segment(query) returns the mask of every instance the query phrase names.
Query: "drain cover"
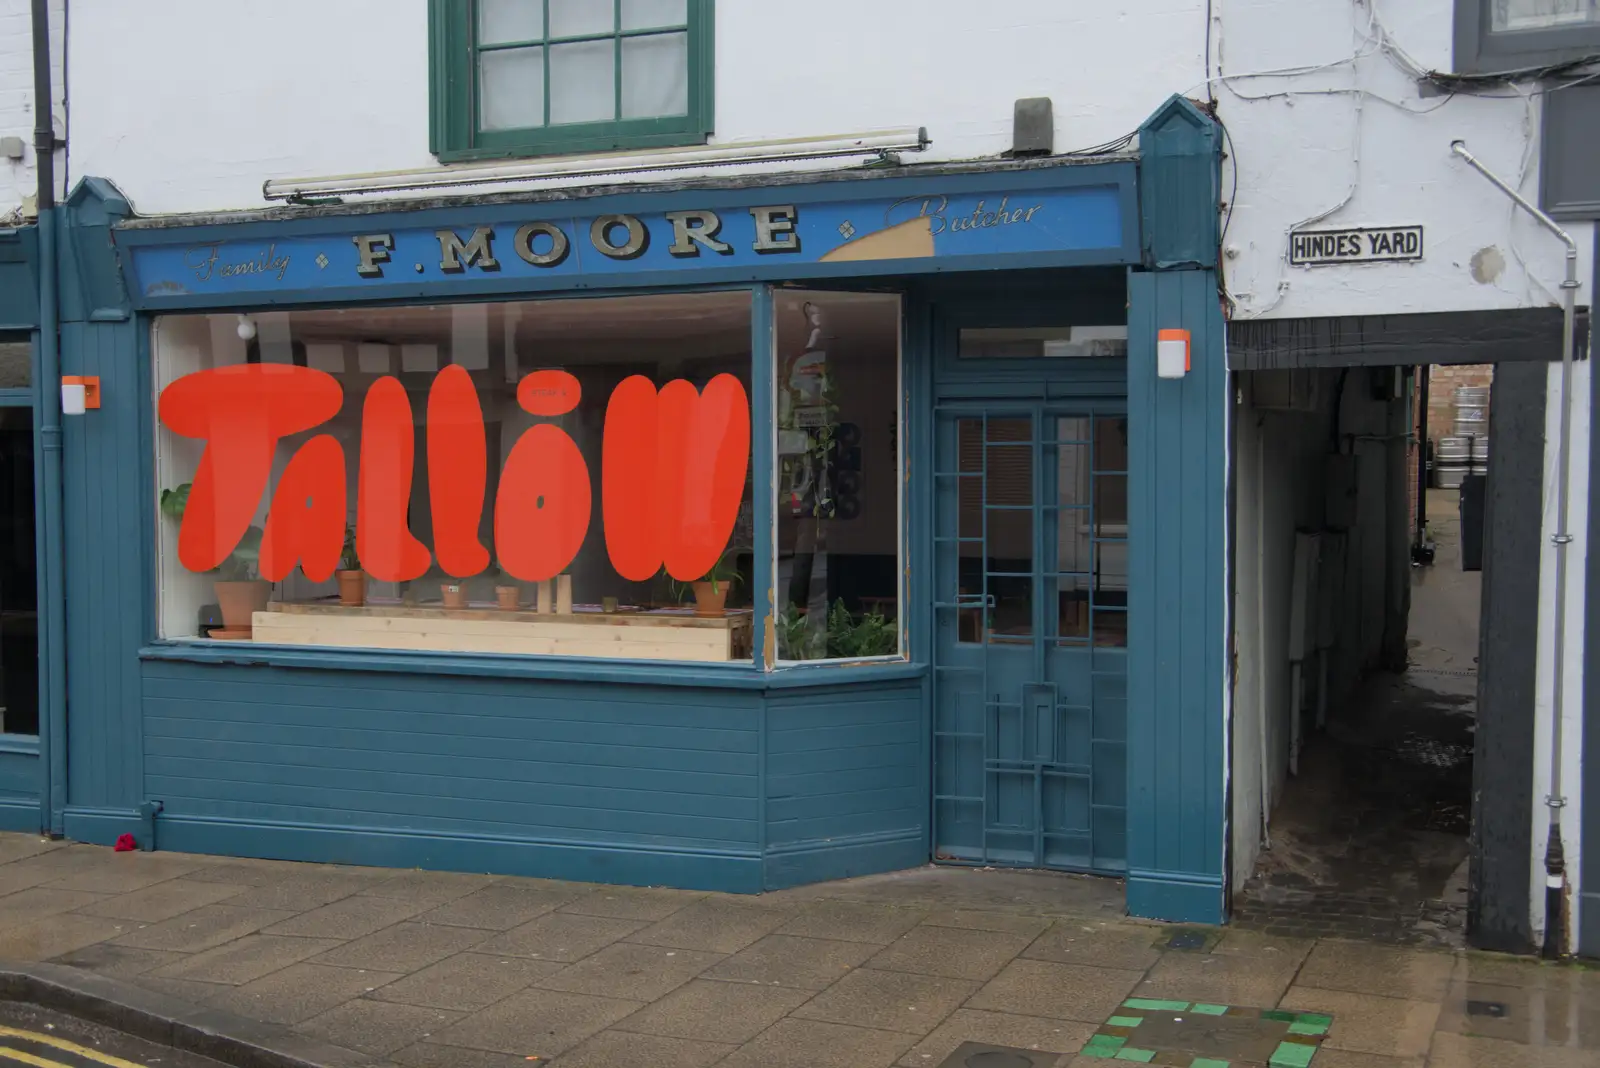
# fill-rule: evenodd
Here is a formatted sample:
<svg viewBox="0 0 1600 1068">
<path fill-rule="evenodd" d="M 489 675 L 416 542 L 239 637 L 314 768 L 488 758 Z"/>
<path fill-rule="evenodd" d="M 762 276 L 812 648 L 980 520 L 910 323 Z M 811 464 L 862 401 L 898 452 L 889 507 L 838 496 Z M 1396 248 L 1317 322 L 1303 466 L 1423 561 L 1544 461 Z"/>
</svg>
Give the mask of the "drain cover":
<svg viewBox="0 0 1600 1068">
<path fill-rule="evenodd" d="M 1044 1068 L 1059 1059 L 1060 1054 L 968 1042 L 958 1047 L 951 1055 L 941 1062 L 938 1068 Z"/>
<path fill-rule="evenodd" d="M 1468 1015 L 1481 1016 L 1496 1018 L 1505 1018 L 1508 1014 L 1508 1007 L 1503 1003 L 1490 1001 L 1468 1000 L 1466 1004 L 1466 1011 Z"/>
<path fill-rule="evenodd" d="M 1170 948 L 1180 950 L 1192 950 L 1204 948 L 1207 940 L 1206 935 L 1200 932 L 1186 931 L 1173 934 L 1165 944 Z"/>
</svg>

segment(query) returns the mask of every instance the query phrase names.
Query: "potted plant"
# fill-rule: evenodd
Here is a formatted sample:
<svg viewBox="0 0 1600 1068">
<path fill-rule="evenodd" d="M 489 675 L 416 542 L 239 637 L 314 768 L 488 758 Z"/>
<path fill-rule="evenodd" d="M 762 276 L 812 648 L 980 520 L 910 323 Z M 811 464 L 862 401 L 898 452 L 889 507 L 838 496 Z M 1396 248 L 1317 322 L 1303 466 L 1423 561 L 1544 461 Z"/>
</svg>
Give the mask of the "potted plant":
<svg viewBox="0 0 1600 1068">
<path fill-rule="evenodd" d="M 499 577 L 495 587 L 496 598 L 500 609 L 508 611 L 515 611 L 520 609 L 521 587 L 517 580 L 502 567 L 499 572 Z"/>
<path fill-rule="evenodd" d="M 262 528 L 252 525 L 246 531 L 239 544 L 212 573 L 218 576 L 213 584 L 224 626 L 223 634 L 232 637 L 248 638 L 253 628 L 254 612 L 265 610 L 271 594 L 271 583 L 260 578 L 257 571 L 263 535 Z M 161 514 L 182 522 L 191 490 L 191 483 L 184 483 L 174 488 L 164 489 L 158 502 Z"/>
<path fill-rule="evenodd" d="M 365 602 L 366 580 L 356 548 L 354 528 L 347 525 L 343 546 L 336 574 L 338 585 L 340 605 L 350 607 L 363 606 Z"/>
<path fill-rule="evenodd" d="M 443 607 L 447 609 L 465 609 L 467 605 L 467 594 L 465 584 L 457 582 L 441 583 Z"/>
<path fill-rule="evenodd" d="M 731 561 L 736 554 L 732 549 L 723 554 L 701 578 L 691 583 L 696 604 L 696 615 L 704 617 L 721 617 L 726 614 L 725 605 L 730 588 L 740 580 L 741 576 Z"/>
</svg>

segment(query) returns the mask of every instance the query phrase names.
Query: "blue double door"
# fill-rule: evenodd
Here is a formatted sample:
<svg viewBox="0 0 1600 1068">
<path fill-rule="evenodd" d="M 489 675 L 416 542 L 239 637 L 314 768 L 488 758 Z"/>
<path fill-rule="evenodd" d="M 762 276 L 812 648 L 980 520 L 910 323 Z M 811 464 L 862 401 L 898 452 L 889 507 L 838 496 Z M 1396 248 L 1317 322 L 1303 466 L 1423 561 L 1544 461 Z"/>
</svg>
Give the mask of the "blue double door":
<svg viewBox="0 0 1600 1068">
<path fill-rule="evenodd" d="M 1125 398 L 1097 396 L 1078 399 L 988 400 L 935 406 L 934 858 L 946 862 L 1114 873 L 1126 870 L 1126 743 L 1128 600 L 1128 440 Z"/>
</svg>

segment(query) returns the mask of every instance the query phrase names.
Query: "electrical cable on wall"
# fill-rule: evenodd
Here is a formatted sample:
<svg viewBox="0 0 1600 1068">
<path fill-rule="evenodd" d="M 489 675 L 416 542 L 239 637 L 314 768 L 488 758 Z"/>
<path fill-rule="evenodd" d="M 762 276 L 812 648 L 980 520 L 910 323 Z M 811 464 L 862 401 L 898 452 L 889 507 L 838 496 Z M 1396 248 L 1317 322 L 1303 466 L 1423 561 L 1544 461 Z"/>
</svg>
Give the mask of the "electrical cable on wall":
<svg viewBox="0 0 1600 1068">
<path fill-rule="evenodd" d="M 1244 318 L 1264 317 L 1282 303 L 1289 288 L 1288 239 L 1296 230 L 1336 215 L 1353 201 L 1360 187 L 1362 116 L 1368 98 L 1410 115 L 1424 116 L 1443 109 L 1459 96 L 1524 100 L 1523 151 L 1517 186 L 1521 190 L 1531 170 L 1531 157 L 1537 143 L 1533 112 L 1534 97 L 1600 79 L 1600 69 L 1588 70 L 1600 61 L 1600 54 L 1558 64 L 1522 68 L 1481 75 L 1453 75 L 1427 69 L 1396 41 L 1380 16 L 1376 0 L 1354 0 L 1355 8 L 1366 8 L 1366 20 L 1352 20 L 1352 28 L 1359 38 L 1351 55 L 1327 62 L 1232 74 L 1223 72 L 1220 17 L 1216 29 L 1216 68 L 1212 69 L 1211 25 L 1208 18 L 1206 88 L 1209 99 L 1213 85 L 1220 86 L 1238 101 L 1250 103 L 1306 97 L 1352 96 L 1355 102 L 1351 140 L 1351 185 L 1335 204 L 1285 227 L 1277 278 L 1270 304 L 1248 312 Z M 1357 84 L 1300 89 L 1288 87 L 1253 93 L 1248 87 L 1260 79 L 1295 79 L 1346 68 L 1359 80 L 1361 61 L 1374 56 L 1383 56 L 1393 67 L 1417 82 L 1434 86 L 1444 94 L 1441 101 L 1420 108 Z M 1532 274 L 1515 240 L 1515 217 L 1508 219 L 1508 246 L 1522 273 L 1525 300 L 1533 302 L 1533 286 L 1551 296 L 1551 289 Z M 1238 296 L 1253 296 L 1252 290 L 1235 295 L 1223 278 L 1223 296 L 1232 314 L 1239 309 Z M 1567 80 L 1533 89 L 1524 88 L 1519 81 L 1563 76 Z M 1233 207 L 1231 196 L 1227 209 L 1230 217 Z M 1233 179 L 1237 188 L 1237 160 Z M 1185 92 L 1191 96 L 1200 85 Z"/>
</svg>

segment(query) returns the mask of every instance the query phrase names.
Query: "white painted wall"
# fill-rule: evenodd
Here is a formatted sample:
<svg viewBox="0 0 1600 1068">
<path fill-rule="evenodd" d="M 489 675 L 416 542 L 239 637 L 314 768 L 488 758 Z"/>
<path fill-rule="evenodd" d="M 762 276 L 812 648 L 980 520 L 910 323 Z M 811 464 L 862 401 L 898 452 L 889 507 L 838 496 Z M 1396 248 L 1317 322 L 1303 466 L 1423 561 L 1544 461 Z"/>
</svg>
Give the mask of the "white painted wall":
<svg viewBox="0 0 1600 1068">
<path fill-rule="evenodd" d="M 38 191 L 33 144 L 35 122 L 31 0 L 0 0 L 0 137 L 21 137 L 25 143 L 25 156 L 20 162 L 0 157 L 0 227 L 16 221 L 15 214 Z M 63 0 L 50 0 L 51 24 L 53 117 L 58 138 L 66 135 L 66 114 L 62 60 L 65 23 Z M 65 153 L 57 153 L 58 195 L 64 188 L 65 177 L 61 170 Z"/>
<path fill-rule="evenodd" d="M 1589 485 L 1590 367 L 1588 360 L 1574 363 L 1568 531 L 1574 539 L 1568 546 L 1562 681 L 1561 793 L 1568 801 L 1561 813 L 1562 837 L 1572 914 L 1567 930 L 1567 952 L 1576 952 L 1579 926 L 1577 881 L 1582 865 L 1583 670 Z M 1555 551 L 1550 539 L 1557 529 L 1557 459 L 1559 434 L 1561 366 L 1550 366 L 1546 411 L 1546 454 L 1544 468 L 1543 548 L 1539 568 L 1538 662 L 1535 683 L 1533 806 L 1530 915 L 1537 944 L 1545 928 L 1544 857 L 1549 811 L 1544 800 L 1552 793 L 1551 766 L 1554 685 Z"/>
<path fill-rule="evenodd" d="M 1450 70 L 1454 0 L 1214 0 L 1213 48 L 1220 116 L 1232 135 L 1238 189 L 1227 235 L 1227 281 L 1238 318 L 1326 316 L 1525 307 L 1557 303 L 1565 249 L 1449 151 L 1452 140 L 1461 139 L 1490 167 L 1537 201 L 1539 102 L 1510 87 L 1486 96 L 1422 97 L 1401 53 L 1425 70 Z M 1291 229 L 1421 224 L 1426 228 L 1424 259 L 1419 263 L 1303 268 L 1286 262 Z M 1573 226 L 1585 258 L 1580 275 L 1588 285 L 1589 226 Z M 1301 73 L 1257 77 L 1258 72 L 1293 70 Z M 1228 167 L 1224 189 L 1231 189 L 1236 172 Z"/>
<path fill-rule="evenodd" d="M 159 17 L 125 0 L 73 0 L 72 63 L 80 93 L 74 170 L 111 177 L 145 214 L 262 207 L 261 184 L 269 178 L 427 167 L 435 162 L 429 154 L 426 0 L 282 0 L 267 7 L 242 0 L 164 0 Z M 1054 98 L 1058 148 L 1094 145 L 1130 132 L 1174 91 L 1203 81 L 1204 0 L 1114 0 L 1090 5 L 1047 0 L 995 0 L 976 10 L 967 0 L 929 0 L 915 5 L 854 0 L 719 0 L 716 7 L 716 142 L 853 132 L 873 128 L 926 125 L 935 144 L 919 160 L 994 156 L 1010 147 L 1013 100 L 1046 95 Z M 140 54 L 139 80 L 127 79 L 127 59 Z"/>
<path fill-rule="evenodd" d="M 1449 70 L 1453 0 L 1212 0 L 1208 73 L 1206 0 L 1113 0 L 1093 5 L 1044 0 L 991 0 L 978 14 L 966 0 L 930 0 L 918 5 L 852 0 L 718 0 L 715 135 L 718 142 L 839 133 L 892 126 L 926 125 L 935 144 L 916 161 L 988 158 L 1009 148 L 1013 100 L 1038 95 L 1055 100 L 1057 149 L 1096 145 L 1131 131 L 1172 92 L 1215 97 L 1231 135 L 1227 278 L 1237 317 L 1289 317 L 1515 307 L 1553 303 L 1561 250 L 1448 151 L 1456 137 L 1531 194 L 1537 190 L 1538 103 L 1509 88 L 1498 97 L 1423 97 L 1403 64 Z M 70 43 L 74 104 L 72 172 L 108 176 L 147 214 L 259 208 L 265 179 L 429 167 L 426 0 L 283 0 L 264 6 L 241 0 L 165 0 L 158 13 L 124 0 L 73 0 Z M 1426 257 L 1419 263 L 1290 269 L 1285 252 L 1293 226 L 1424 224 Z"/>
</svg>

